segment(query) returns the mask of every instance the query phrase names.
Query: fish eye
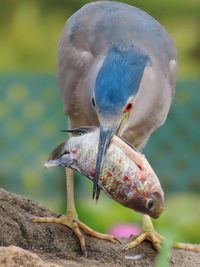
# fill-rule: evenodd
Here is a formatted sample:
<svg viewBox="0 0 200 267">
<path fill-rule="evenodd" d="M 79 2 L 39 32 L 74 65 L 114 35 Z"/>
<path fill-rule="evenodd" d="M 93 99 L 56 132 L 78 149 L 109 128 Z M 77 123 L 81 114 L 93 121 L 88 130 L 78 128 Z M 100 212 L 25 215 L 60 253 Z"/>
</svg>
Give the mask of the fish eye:
<svg viewBox="0 0 200 267">
<path fill-rule="evenodd" d="M 152 198 L 148 198 L 145 204 L 145 207 L 149 210 L 151 210 L 153 208 L 154 204 L 154 202 Z"/>
<path fill-rule="evenodd" d="M 95 104 L 94 98 L 92 98 L 92 104 L 95 108 L 96 105 Z"/>
</svg>

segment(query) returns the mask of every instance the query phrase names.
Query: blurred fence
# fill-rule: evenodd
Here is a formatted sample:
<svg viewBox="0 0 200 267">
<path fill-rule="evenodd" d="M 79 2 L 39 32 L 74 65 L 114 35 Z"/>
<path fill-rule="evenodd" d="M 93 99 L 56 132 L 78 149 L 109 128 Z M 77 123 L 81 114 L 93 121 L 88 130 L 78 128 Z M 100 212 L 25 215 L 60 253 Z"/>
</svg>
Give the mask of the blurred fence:
<svg viewBox="0 0 200 267">
<path fill-rule="evenodd" d="M 63 169 L 57 168 L 47 171 L 42 167 L 42 163 L 47 159 L 49 152 L 66 138 L 64 133 L 59 132 L 60 129 L 66 128 L 66 119 L 63 114 L 62 102 L 56 84 L 54 75 L 42 74 L 35 75 L 27 74 L 1 74 L 0 77 L 0 148 L 0 186 L 8 190 L 37 198 L 51 201 L 53 208 L 57 200 L 59 204 L 63 195 L 65 182 Z M 164 188 L 165 192 L 180 191 L 195 191 L 200 190 L 200 121 L 200 107 L 199 103 L 200 95 L 200 81 L 182 81 L 178 83 L 176 96 L 169 116 L 165 125 L 154 133 L 145 148 L 144 152 L 158 175 Z M 83 183 L 85 179 L 80 179 L 79 183 Z"/>
<path fill-rule="evenodd" d="M 200 81 L 178 81 L 175 98 L 169 115 L 165 124 L 154 133 L 151 138 L 145 149 L 145 152 L 155 170 L 156 170 L 163 186 L 164 190 L 168 192 L 187 191 L 194 191 L 199 192 L 200 188 Z"/>
<path fill-rule="evenodd" d="M 50 171 L 44 170 L 43 164 L 48 157 L 50 151 L 67 137 L 58 130 L 66 128 L 66 120 L 62 111 L 62 103 L 56 85 L 54 76 L 44 74 L 36 75 L 23 74 L 7 75 L 0 75 L 0 95 L 1 99 L 0 110 L 0 130 L 0 186 L 10 191 L 24 195 L 29 196 L 44 202 L 48 200 L 49 204 L 52 208 L 62 202 L 60 198 L 62 198 L 64 190 L 65 182 L 63 178 L 64 174 L 64 170 L 60 168 L 54 168 Z"/>
</svg>

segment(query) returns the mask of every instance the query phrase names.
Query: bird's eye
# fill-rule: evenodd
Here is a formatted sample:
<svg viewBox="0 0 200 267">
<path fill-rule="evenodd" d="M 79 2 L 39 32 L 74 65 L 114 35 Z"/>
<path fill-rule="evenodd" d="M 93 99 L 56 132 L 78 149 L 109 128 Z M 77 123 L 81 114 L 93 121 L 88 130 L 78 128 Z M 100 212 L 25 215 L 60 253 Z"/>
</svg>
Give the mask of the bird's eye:
<svg viewBox="0 0 200 267">
<path fill-rule="evenodd" d="M 148 198 L 145 204 L 145 207 L 149 210 L 151 210 L 153 208 L 154 204 L 154 203 L 153 199 L 149 198 Z"/>
<path fill-rule="evenodd" d="M 133 106 L 133 103 L 128 103 L 124 111 L 124 113 L 125 113 L 131 110 Z"/>
<path fill-rule="evenodd" d="M 96 105 L 95 104 L 94 98 L 92 98 L 92 104 L 95 108 Z"/>
</svg>

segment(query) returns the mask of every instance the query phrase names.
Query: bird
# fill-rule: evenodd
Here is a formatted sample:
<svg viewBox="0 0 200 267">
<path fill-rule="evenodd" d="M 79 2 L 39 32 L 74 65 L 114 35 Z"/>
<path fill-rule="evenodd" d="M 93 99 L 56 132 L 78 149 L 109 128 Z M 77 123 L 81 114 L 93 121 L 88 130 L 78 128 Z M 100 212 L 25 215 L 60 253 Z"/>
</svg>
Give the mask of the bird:
<svg viewBox="0 0 200 267">
<path fill-rule="evenodd" d="M 124 3 L 109 1 L 97 1 L 85 5 L 73 14 L 66 22 L 58 44 L 57 63 L 57 81 L 63 102 L 64 112 L 68 119 L 70 127 L 74 128 L 86 125 L 91 126 L 98 126 L 100 130 L 96 168 L 93 191 L 93 197 L 98 199 L 100 191 L 97 186 L 98 178 L 107 148 L 111 139 L 114 134 L 121 136 L 124 140 L 138 149 L 142 149 L 147 142 L 152 133 L 164 123 L 167 117 L 175 91 L 176 83 L 176 69 L 177 65 L 176 54 L 176 48 L 170 36 L 161 24 L 150 15 L 140 9 Z M 74 179 L 72 170 L 66 168 L 67 202 L 67 208 L 66 215 L 59 218 L 36 218 L 34 222 L 52 222 L 64 224 L 72 229 L 79 239 L 82 251 L 86 255 L 85 240 L 82 231 L 95 237 L 114 242 L 118 241 L 112 236 L 96 232 L 80 221 L 74 203 Z M 151 241 L 155 249 L 159 250 L 163 240 L 162 236 L 155 231 L 149 215 L 142 215 L 142 233 L 125 247 L 128 249 L 133 248 L 146 239 Z"/>
</svg>

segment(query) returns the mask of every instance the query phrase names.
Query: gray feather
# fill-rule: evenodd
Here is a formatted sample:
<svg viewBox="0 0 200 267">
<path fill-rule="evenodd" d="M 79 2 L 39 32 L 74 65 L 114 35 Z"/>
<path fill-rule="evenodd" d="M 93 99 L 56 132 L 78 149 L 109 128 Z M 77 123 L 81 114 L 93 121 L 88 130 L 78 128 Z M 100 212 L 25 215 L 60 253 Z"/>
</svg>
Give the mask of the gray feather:
<svg viewBox="0 0 200 267">
<path fill-rule="evenodd" d="M 58 47 L 57 72 L 57 79 L 63 100 L 65 114 L 70 117 L 71 128 L 78 127 L 82 125 L 99 125 L 95 109 L 92 104 L 92 92 L 98 71 L 101 66 L 109 47 L 121 40 L 138 48 L 150 57 L 151 64 L 145 69 L 139 90 L 135 99 L 134 106 L 130 115 L 123 137 L 134 146 L 139 147 L 144 144 L 151 134 L 164 122 L 169 111 L 176 84 L 176 49 L 170 37 L 163 27 L 154 19 L 151 16 L 137 8 L 121 3 L 106 1 L 100 1 L 86 5 L 69 18 L 65 25 Z"/>
</svg>

